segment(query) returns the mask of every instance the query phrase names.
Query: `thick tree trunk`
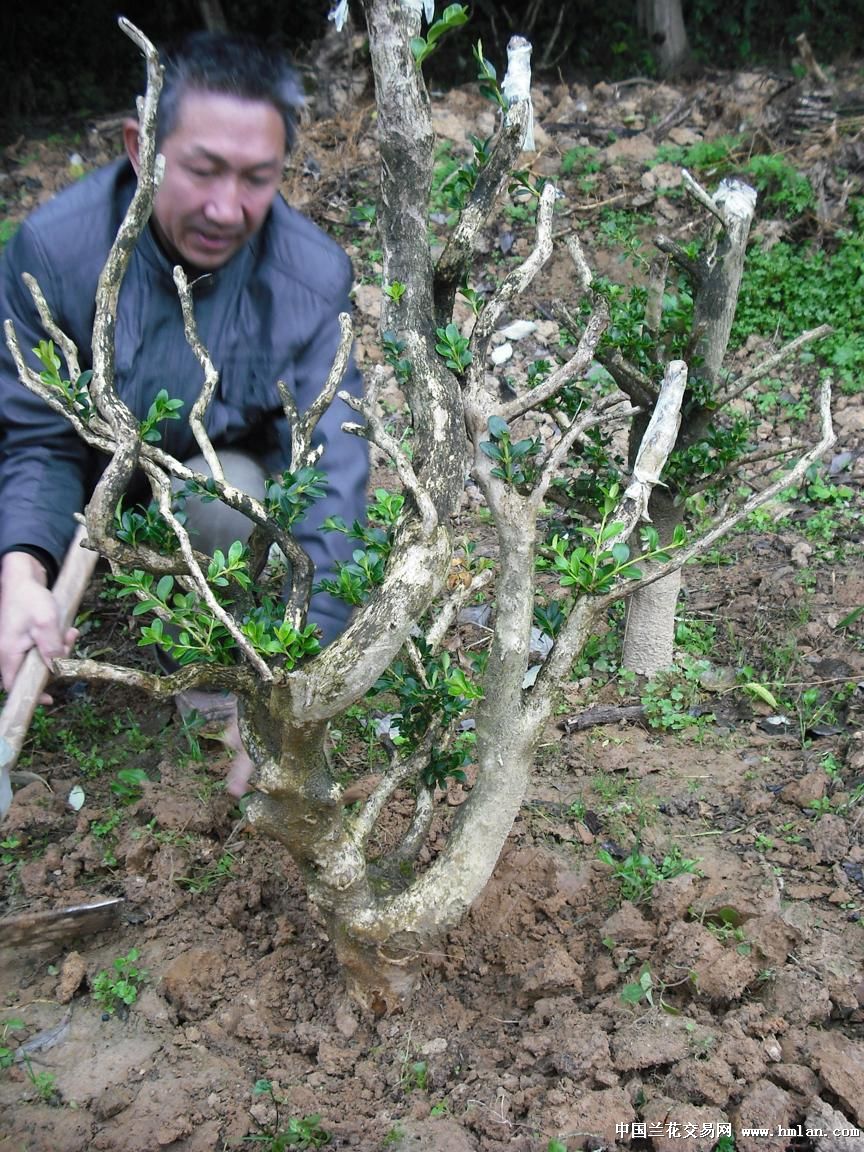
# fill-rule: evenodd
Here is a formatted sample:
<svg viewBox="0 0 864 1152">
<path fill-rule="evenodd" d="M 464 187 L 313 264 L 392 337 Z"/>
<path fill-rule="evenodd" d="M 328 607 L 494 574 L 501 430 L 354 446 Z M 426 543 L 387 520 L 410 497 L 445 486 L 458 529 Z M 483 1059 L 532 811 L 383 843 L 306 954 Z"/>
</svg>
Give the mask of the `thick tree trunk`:
<svg viewBox="0 0 864 1152">
<path fill-rule="evenodd" d="M 681 572 L 678 570 L 652 584 L 638 588 L 628 600 L 624 642 L 624 665 L 629 671 L 648 677 L 654 676 L 659 671 L 672 665 L 674 657 L 674 620 L 681 583 Z M 662 512 L 656 508 L 652 510 L 654 524 L 662 538 L 671 538 L 672 531 L 680 519 L 679 512 L 666 501 L 667 506 Z"/>
</svg>

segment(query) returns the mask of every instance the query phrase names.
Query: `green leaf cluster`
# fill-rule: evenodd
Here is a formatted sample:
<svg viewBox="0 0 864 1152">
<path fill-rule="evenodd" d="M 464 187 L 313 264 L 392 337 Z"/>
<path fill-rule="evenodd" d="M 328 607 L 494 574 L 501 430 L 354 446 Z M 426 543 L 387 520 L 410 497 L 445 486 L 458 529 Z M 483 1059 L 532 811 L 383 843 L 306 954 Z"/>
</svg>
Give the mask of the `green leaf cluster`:
<svg viewBox="0 0 864 1152">
<path fill-rule="evenodd" d="M 421 651 L 423 662 L 423 676 L 414 666 L 403 660 L 396 660 L 375 684 L 373 691 L 393 695 L 397 702 L 397 734 L 392 738 L 396 746 L 409 754 L 416 748 L 434 721 L 442 722 L 445 729 L 461 717 L 472 703 L 483 696 L 480 689 L 446 651 L 433 656 Z M 431 787 L 444 785 L 448 776 L 461 782 L 465 780 L 464 766 L 470 762 L 474 741 L 474 732 L 465 731 L 455 738 L 449 746 L 434 749 L 429 763 L 423 773 L 424 782 Z"/>
<path fill-rule="evenodd" d="M 698 874 L 698 861 L 683 857 L 677 846 L 664 856 L 659 864 L 637 845 L 624 860 L 615 860 L 607 849 L 599 849 L 597 858 L 612 868 L 614 877 L 619 882 L 621 898 L 635 904 L 645 903 L 653 897 L 656 886 L 660 883 L 686 873 Z"/>
<path fill-rule="evenodd" d="M 376 489 L 372 501 L 367 509 L 368 524 L 362 525 L 357 521 L 349 528 L 340 517 L 329 517 L 321 527 L 326 531 L 336 531 L 361 543 L 362 547 L 353 552 L 351 562 L 338 565 L 336 579 L 324 579 L 315 587 L 357 607 L 365 602 L 373 589 L 382 583 L 393 543 L 393 534 L 404 505 L 404 496 L 399 493 L 391 493 L 384 489 Z"/>
<path fill-rule="evenodd" d="M 492 475 L 518 488 L 527 487 L 535 480 L 537 473 L 537 459 L 542 445 L 538 438 L 524 438 L 514 442 L 511 438 L 509 426 L 501 417 L 491 416 L 488 422 L 488 429 L 491 439 L 480 443 L 479 447 L 484 454 L 495 462 Z"/>
<path fill-rule="evenodd" d="M 279 478 L 268 480 L 265 491 L 264 505 L 268 514 L 284 531 L 290 531 L 303 520 L 312 505 L 326 494 L 325 473 L 311 467 L 302 467 L 297 472 L 285 471 Z"/>
<path fill-rule="evenodd" d="M 89 385 L 92 378 L 92 371 L 88 369 L 81 373 L 75 381 L 64 379 L 60 373 L 61 361 L 51 340 L 41 340 L 33 352 L 44 367 L 40 375 L 41 382 L 58 393 L 67 409 L 81 420 L 84 424 L 88 424 L 94 412 L 89 392 Z"/>
<path fill-rule="evenodd" d="M 506 110 L 508 105 L 498 81 L 495 66 L 484 56 L 482 41 L 478 40 L 473 48 L 473 55 L 478 68 L 477 79 L 481 94 L 486 98 L 497 105 L 501 110 Z"/>
<path fill-rule="evenodd" d="M 412 373 L 411 361 L 402 355 L 407 343 L 398 337 L 396 333 L 389 330 L 382 333 L 382 341 L 385 359 L 393 369 L 397 384 L 403 386 L 408 382 Z"/>
<path fill-rule="evenodd" d="M 139 599 L 132 610 L 133 617 L 155 612 L 156 618 L 142 628 L 139 642 L 141 646 L 155 645 L 183 665 L 198 662 L 229 664 L 234 662 L 234 641 L 227 629 L 212 616 L 209 609 L 195 592 L 178 590 L 174 576 L 165 575 L 158 579 L 151 573 L 137 569 L 129 573 L 115 573 L 112 579 L 120 587 L 119 596 L 137 595 Z M 234 542 L 227 557 L 218 549 L 211 560 L 207 575 L 214 588 L 223 592 L 233 584 L 243 588 L 250 587 L 246 550 L 240 542 Z M 223 598 L 227 605 L 231 600 Z"/>
<path fill-rule="evenodd" d="M 466 24 L 469 18 L 469 11 L 467 5 L 457 4 L 450 4 L 443 12 L 440 18 L 436 20 L 428 27 L 426 37 L 413 37 L 409 43 L 416 66 L 420 67 L 437 48 L 442 37 L 454 29 Z"/>
<path fill-rule="evenodd" d="M 114 778 L 109 784 L 109 790 L 125 805 L 134 803 L 141 798 L 143 784 L 149 782 L 149 776 L 143 768 L 128 767 L 119 769 Z"/>
<path fill-rule="evenodd" d="M 284 667 L 290 671 L 305 659 L 315 655 L 321 650 L 317 626 L 310 623 L 299 629 L 284 619 L 284 605 L 266 596 L 262 602 L 245 616 L 240 625 L 241 631 L 261 656 L 281 656 Z"/>
<path fill-rule="evenodd" d="M 141 646 L 155 645 L 182 665 L 197 663 L 233 664 L 236 658 L 235 640 L 226 627 L 217 620 L 195 592 L 178 590 L 173 576 L 165 575 L 158 579 L 141 569 L 127 574 L 117 573 L 113 578 L 121 587 L 120 596 L 133 595 L 140 597 L 131 613 L 136 616 L 154 612 L 156 618 L 142 627 L 139 642 Z M 320 650 L 316 625 L 309 624 L 298 630 L 284 618 L 284 606 L 274 598 L 264 596 L 260 604 L 248 608 L 239 621 L 240 630 L 257 652 L 264 657 L 278 656 L 288 670 Z M 219 550 L 214 553 L 207 572 L 207 579 L 221 605 L 229 608 L 235 588 L 242 592 L 251 588 L 247 548 L 236 540 L 226 555 Z"/>
<path fill-rule="evenodd" d="M 448 368 L 458 375 L 463 375 L 467 367 L 471 364 L 473 357 L 469 350 L 469 340 L 461 334 L 456 324 L 451 323 L 443 327 L 436 328 L 436 334 L 438 341 L 435 346 L 437 352 L 443 357 Z"/>
<path fill-rule="evenodd" d="M 115 512 L 114 531 L 116 538 L 132 548 L 145 547 L 164 555 L 174 552 L 179 545 L 173 529 L 162 515 L 156 503 L 152 502 L 146 507 L 137 505 L 125 510 L 122 497 Z M 185 513 L 177 510 L 176 515 L 181 524 L 185 519 Z"/>
<path fill-rule="evenodd" d="M 137 966 L 139 955 L 138 949 L 132 947 L 127 955 L 116 958 L 113 963 L 113 971 L 103 971 L 96 976 L 91 985 L 91 992 L 94 1000 L 101 1005 L 106 1012 L 114 1014 L 121 1005 L 129 1007 L 136 1001 L 141 987 L 148 979 L 148 971 Z"/>
<path fill-rule="evenodd" d="M 147 415 L 140 425 L 140 435 L 142 440 L 147 443 L 157 443 L 161 441 L 162 435 L 156 426 L 167 420 L 179 420 L 184 401 L 175 398 L 171 398 L 166 389 L 160 389 L 149 408 Z"/>
<path fill-rule="evenodd" d="M 620 578 L 641 579 L 642 573 L 636 564 L 648 560 L 667 561 L 671 550 L 683 546 L 686 536 L 683 526 L 676 527 L 671 545 L 661 549 L 656 530 L 650 525 L 643 525 L 640 529 L 641 554 L 633 558 L 629 544 L 622 541 L 611 543 L 624 529 L 623 523 L 609 520 L 617 504 L 620 488 L 614 483 L 605 493 L 599 525 L 595 528 L 583 525 L 572 528 L 572 533 L 582 538 L 584 543 L 573 544 L 568 535 L 555 534 L 550 541 L 547 554 L 538 559 L 538 569 L 556 572 L 560 586 L 569 589 L 577 596 L 585 594 L 601 594 L 611 591 Z"/>
<path fill-rule="evenodd" d="M 703 481 L 727 469 L 753 447 L 754 421 L 747 416 L 737 415 L 726 423 L 711 424 L 703 438 L 683 448 L 675 449 L 670 455 L 664 473 L 664 481 L 684 491 L 696 481 Z"/>
<path fill-rule="evenodd" d="M 387 285 L 383 286 L 382 290 L 394 303 L 398 303 L 402 299 L 408 287 L 402 282 L 398 281 L 394 281 Z"/>
<path fill-rule="evenodd" d="M 696 710 L 702 698 L 701 679 L 708 665 L 708 661 L 686 658 L 681 667 L 660 673 L 645 686 L 641 699 L 646 719 L 651 727 L 667 731 L 679 731 L 713 719 L 712 715 L 698 716 Z"/>
</svg>

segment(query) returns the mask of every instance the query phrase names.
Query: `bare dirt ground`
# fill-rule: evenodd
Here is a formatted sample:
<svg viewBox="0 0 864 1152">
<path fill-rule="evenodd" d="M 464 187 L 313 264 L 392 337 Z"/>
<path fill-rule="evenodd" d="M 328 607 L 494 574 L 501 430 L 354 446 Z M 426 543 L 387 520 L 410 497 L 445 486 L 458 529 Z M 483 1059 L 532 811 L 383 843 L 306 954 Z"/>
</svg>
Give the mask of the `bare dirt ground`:
<svg viewBox="0 0 864 1152">
<path fill-rule="evenodd" d="M 534 784 L 487 890 L 466 919 L 428 956 L 420 991 L 401 1016 L 366 1018 L 347 1000 L 326 938 L 283 849 L 253 836 L 220 786 L 226 767 L 218 745 L 204 744 L 204 762 L 193 759 L 171 711 L 109 689 L 61 688 L 39 724 L 24 767 L 43 778 L 20 788 L 1 833 L 0 869 L 7 915 L 117 895 L 126 901 L 116 926 L 95 937 L 0 950 L 0 1059 L 1 1148 L 13 1152 L 208 1152 L 254 1145 L 275 1149 L 313 1144 L 266 1141 L 293 1118 L 318 1115 L 332 1147 L 429 1152 L 540 1152 L 556 1139 L 566 1148 L 730 1149 L 775 1152 L 788 1148 L 864 1149 L 864 1137 L 832 1134 L 864 1127 L 864 656 L 861 623 L 837 625 L 864 602 L 861 556 L 862 412 L 860 395 L 839 395 L 835 463 L 852 495 L 829 543 L 817 544 L 803 531 L 812 509 L 793 500 L 686 573 L 682 616 L 709 634 L 712 669 L 782 674 L 788 707 L 778 710 L 722 686 L 698 694 L 705 717 L 680 731 L 657 731 L 645 722 L 569 730 L 563 722 L 595 702 L 620 703 L 617 681 L 597 657 L 571 685 L 539 752 Z M 597 146 L 602 162 L 588 185 L 562 175 L 561 228 L 578 224 L 595 267 L 635 275 L 593 228 L 605 204 L 649 214 L 666 230 L 684 236 L 698 216 L 688 201 L 665 193 L 677 177 L 647 166 L 661 138 L 683 144 L 749 126 L 790 156 L 821 190 L 822 219 L 760 224 L 762 235 L 805 228 L 824 237 L 842 221 L 843 182 L 861 191 L 860 128 L 795 133 L 773 76 L 718 76 L 680 89 L 654 84 L 544 87 L 539 100 L 537 175 L 557 175 L 568 149 Z M 369 276 L 374 246 L 352 206 L 375 195 L 372 109 L 360 99 L 353 114 L 309 126 L 289 177 L 289 196 L 339 236 Z M 78 139 L 21 140 L 4 155 L 4 196 L 18 216 L 76 174 L 114 155 L 113 127 Z M 469 134 L 489 135 L 492 113 L 471 91 L 436 97 L 436 126 L 459 152 Z M 568 261 L 557 256 L 538 287 L 535 344 L 517 346 L 508 373 L 555 345 L 552 301 L 567 292 Z M 621 863 L 637 844 L 660 868 L 664 858 L 693 860 L 692 868 L 627 898 L 599 850 Z M 147 975 L 131 1008 L 108 1013 L 92 994 L 99 975 L 134 948 Z M 120 605 L 99 599 L 96 584 L 82 641 L 89 651 L 131 649 Z M 513 212 L 488 232 L 486 260 L 527 251 L 531 231 Z M 378 288 L 367 282 L 357 289 L 363 362 L 377 361 L 374 325 Z M 336 749 L 347 776 L 363 776 L 377 753 L 347 731 Z M 119 766 L 146 770 L 142 796 L 124 806 L 109 786 Z M 813 365 L 782 375 L 791 403 L 814 389 Z M 791 440 L 812 431 L 806 418 L 794 427 L 781 418 L 764 431 Z M 78 813 L 66 801 L 77 783 L 86 795 Z M 458 806 L 458 787 L 440 801 Z"/>
</svg>

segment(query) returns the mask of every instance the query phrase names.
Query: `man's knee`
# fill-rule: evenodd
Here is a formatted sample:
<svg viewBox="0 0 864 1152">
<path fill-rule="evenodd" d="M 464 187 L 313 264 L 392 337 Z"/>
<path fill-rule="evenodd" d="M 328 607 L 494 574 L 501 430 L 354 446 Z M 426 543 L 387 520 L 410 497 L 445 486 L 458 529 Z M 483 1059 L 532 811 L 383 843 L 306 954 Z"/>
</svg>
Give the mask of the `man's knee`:
<svg viewBox="0 0 864 1152">
<path fill-rule="evenodd" d="M 217 548 L 225 553 L 236 539 L 246 543 L 254 523 L 238 511 L 217 500 L 205 501 L 197 497 L 187 497 L 185 506 L 187 530 L 195 548 L 211 556 Z M 233 449 L 223 449 L 218 454 L 226 479 L 230 484 L 258 500 L 264 497 L 267 474 L 258 461 L 250 454 Z M 186 466 L 210 476 L 210 469 L 203 457 L 199 455 L 186 460 Z"/>
</svg>

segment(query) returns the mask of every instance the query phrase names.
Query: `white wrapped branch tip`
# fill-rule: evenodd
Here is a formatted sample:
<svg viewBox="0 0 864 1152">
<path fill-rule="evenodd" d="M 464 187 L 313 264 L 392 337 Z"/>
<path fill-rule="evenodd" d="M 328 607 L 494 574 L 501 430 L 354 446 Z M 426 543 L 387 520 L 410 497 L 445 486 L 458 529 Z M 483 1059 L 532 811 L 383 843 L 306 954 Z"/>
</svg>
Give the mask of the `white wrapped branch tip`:
<svg viewBox="0 0 864 1152">
<path fill-rule="evenodd" d="M 328 15 L 328 20 L 334 22 L 335 26 L 337 32 L 341 32 L 348 18 L 348 0 L 340 0 L 331 10 Z"/>
<path fill-rule="evenodd" d="M 531 62 L 532 44 L 522 36 L 513 36 L 509 41 L 507 50 L 508 66 L 506 74 L 501 86 L 502 93 L 510 105 L 527 100 L 529 107 L 529 113 L 523 143 L 523 151 L 535 151 L 533 105 L 531 101 Z"/>
<path fill-rule="evenodd" d="M 724 216 L 750 219 L 755 212 L 757 197 L 756 190 L 741 180 L 734 178 L 725 178 L 721 182 L 714 196 L 714 202 L 724 211 Z"/>
<path fill-rule="evenodd" d="M 432 24 L 434 17 L 435 4 L 434 0 L 401 0 L 403 7 L 412 12 L 418 13 L 423 12 L 427 24 Z"/>
<path fill-rule="evenodd" d="M 647 503 L 652 488 L 657 484 L 668 457 L 675 445 L 681 420 L 681 407 L 687 382 L 688 372 L 687 364 L 683 361 L 671 361 L 667 366 L 660 392 L 651 418 L 642 440 L 634 466 L 631 481 L 624 495 L 636 501 L 645 500 L 643 518 L 647 519 Z"/>
<path fill-rule="evenodd" d="M 402 6 L 412 12 L 424 14 L 427 24 L 431 24 L 434 18 L 435 0 L 402 0 Z M 348 0 L 341 0 L 332 8 L 328 15 L 328 20 L 334 22 L 337 32 L 341 32 L 348 18 Z"/>
</svg>

